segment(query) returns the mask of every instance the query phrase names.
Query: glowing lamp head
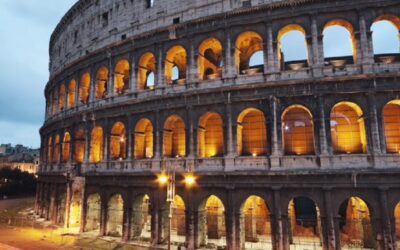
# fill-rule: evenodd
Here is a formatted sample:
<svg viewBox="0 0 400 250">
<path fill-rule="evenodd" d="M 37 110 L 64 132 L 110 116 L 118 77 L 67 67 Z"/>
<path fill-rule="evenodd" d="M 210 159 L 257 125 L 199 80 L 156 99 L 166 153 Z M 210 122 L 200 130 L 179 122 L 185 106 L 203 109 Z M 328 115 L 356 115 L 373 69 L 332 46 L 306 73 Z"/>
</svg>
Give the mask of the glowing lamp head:
<svg viewBox="0 0 400 250">
<path fill-rule="evenodd" d="M 252 155 L 253 157 L 257 157 L 257 153 L 253 153 Z"/>
<path fill-rule="evenodd" d="M 120 142 L 124 142 L 125 140 L 125 139 L 122 135 L 120 138 Z"/>
<path fill-rule="evenodd" d="M 192 186 L 196 183 L 196 179 L 194 175 L 190 173 L 190 174 L 185 175 L 184 180 L 185 184 L 190 187 L 191 186 Z"/>
<path fill-rule="evenodd" d="M 162 174 L 158 176 L 158 182 L 162 185 L 164 185 L 168 183 L 168 176 L 164 173 L 162 173 Z"/>
</svg>

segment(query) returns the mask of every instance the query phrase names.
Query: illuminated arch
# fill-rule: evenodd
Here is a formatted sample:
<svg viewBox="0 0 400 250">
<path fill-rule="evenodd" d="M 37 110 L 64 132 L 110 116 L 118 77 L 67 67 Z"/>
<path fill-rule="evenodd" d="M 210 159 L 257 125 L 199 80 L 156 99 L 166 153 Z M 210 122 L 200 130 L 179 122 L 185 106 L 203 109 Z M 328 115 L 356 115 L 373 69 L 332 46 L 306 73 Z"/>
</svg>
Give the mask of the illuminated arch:
<svg viewBox="0 0 400 250">
<path fill-rule="evenodd" d="M 215 38 L 209 38 L 201 43 L 199 48 L 198 67 L 198 74 L 200 80 L 213 79 L 222 77 L 222 66 L 223 60 L 222 51 L 223 49 L 220 41 Z"/>
<path fill-rule="evenodd" d="M 63 85 L 62 83 L 59 89 L 59 110 L 62 111 L 64 110 L 65 106 L 65 101 L 66 91 L 64 83 Z"/>
<path fill-rule="evenodd" d="M 223 155 L 224 140 L 223 129 L 223 123 L 222 119 L 220 115 L 216 113 L 208 112 L 201 117 L 199 122 L 198 135 L 198 140 L 199 156 L 208 158 L 213 157 L 218 157 Z"/>
<path fill-rule="evenodd" d="M 132 205 L 132 214 L 130 219 L 131 221 L 131 231 L 130 236 L 132 240 L 139 240 L 145 237 L 151 238 L 151 210 L 150 212 L 151 206 L 150 197 L 146 194 L 143 195 L 140 195 L 135 198 Z"/>
<path fill-rule="evenodd" d="M 125 125 L 121 122 L 116 122 L 113 126 L 111 131 L 110 138 L 110 155 L 112 160 L 122 160 L 126 159 L 126 138 L 127 140 L 126 134 L 126 130 Z"/>
<path fill-rule="evenodd" d="M 73 108 L 76 104 L 76 98 L 75 100 L 76 94 L 76 82 L 75 80 L 71 80 L 68 86 L 68 92 L 67 101 L 68 109 L 69 109 Z"/>
<path fill-rule="evenodd" d="M 72 193 L 69 210 L 70 208 L 69 227 L 71 228 L 75 228 L 75 229 L 80 227 L 81 220 L 82 200 L 82 192 L 80 191 L 76 191 Z"/>
<path fill-rule="evenodd" d="M 139 90 L 150 89 L 154 89 L 155 83 L 155 79 L 154 79 L 156 72 L 156 58 L 153 53 L 148 52 L 144 54 L 140 58 L 139 62 L 138 73 L 138 82 L 137 86 Z"/>
<path fill-rule="evenodd" d="M 71 136 L 69 132 L 65 132 L 63 139 L 62 148 L 62 162 L 65 163 L 69 161 L 71 149 Z"/>
<path fill-rule="evenodd" d="M 331 112 L 331 130 L 332 142 L 335 153 L 344 153 L 351 154 L 362 153 L 366 153 L 367 149 L 366 133 L 363 115 L 363 112 L 359 106 L 354 103 L 348 102 L 341 102 L 334 106 Z"/>
<path fill-rule="evenodd" d="M 239 35 L 236 41 L 235 54 L 236 69 L 239 74 L 245 74 L 250 73 L 246 70 L 250 69 L 250 58 L 251 58 L 253 54 L 259 51 L 263 51 L 263 41 L 262 37 L 258 33 L 249 31 L 250 32 L 245 32 Z M 253 69 L 257 72 L 263 72 L 263 62 L 258 65 L 254 65 L 256 66 L 251 67 Z"/>
<path fill-rule="evenodd" d="M 290 24 L 281 29 L 278 34 L 278 60 L 280 61 L 281 69 L 286 69 L 286 62 L 299 62 L 288 65 L 289 69 L 296 70 L 300 69 L 307 65 L 301 65 L 300 61 L 308 61 L 308 47 L 306 37 L 306 32 L 302 26 L 295 24 Z"/>
<path fill-rule="evenodd" d="M 285 154 L 290 155 L 309 155 L 315 153 L 314 142 L 314 130 L 313 117 L 311 113 L 308 109 L 303 106 L 299 105 L 292 105 L 285 110 L 282 115 L 282 128 L 284 147 Z"/>
<path fill-rule="evenodd" d="M 74 154 L 75 158 L 75 162 L 79 164 L 83 163 L 84 159 L 85 151 L 85 132 L 83 128 L 81 128 L 77 130 L 75 134 L 75 150 Z"/>
<path fill-rule="evenodd" d="M 154 153 L 153 144 L 153 126 L 150 120 L 143 118 L 137 124 L 135 128 L 135 148 L 134 153 L 135 159 L 148 159 L 152 158 Z"/>
<path fill-rule="evenodd" d="M 385 137 L 386 145 L 386 149 L 387 153 L 393 153 L 400 154 L 400 100 L 396 100 L 390 102 L 384 106 L 383 113 L 383 118 Z"/>
<path fill-rule="evenodd" d="M 224 240 L 223 236 L 226 235 L 225 214 L 225 209 L 224 205 L 220 199 L 216 195 L 211 195 L 200 204 L 198 217 L 199 233 L 199 246 L 205 246 L 209 243 L 214 243 L 220 246 L 226 246 L 226 240 Z"/>
<path fill-rule="evenodd" d="M 107 96 L 108 88 L 108 84 L 109 72 L 107 68 L 106 67 L 102 67 L 97 71 L 96 82 L 96 99 L 98 100 L 103 99 Z"/>
<path fill-rule="evenodd" d="M 124 205 L 124 201 L 121 195 L 119 194 L 115 194 L 109 199 L 107 207 L 107 216 L 106 235 L 109 236 L 116 237 L 120 237 L 122 236 L 123 228 L 123 217 L 124 211 L 123 209 Z"/>
<path fill-rule="evenodd" d="M 100 231 L 101 211 L 101 199 L 100 195 L 96 193 L 97 194 L 92 194 L 87 198 L 86 207 L 86 214 L 85 227 L 84 231 L 86 232 L 91 231 L 95 231 L 99 232 Z"/>
<path fill-rule="evenodd" d="M 57 163 L 59 161 L 60 157 L 60 144 L 61 142 L 60 135 L 57 134 L 55 138 L 54 148 L 53 153 L 53 163 Z"/>
<path fill-rule="evenodd" d="M 337 57 L 353 56 L 353 62 L 357 62 L 356 52 L 357 54 L 356 47 L 356 42 L 354 29 L 351 23 L 345 20 L 339 19 L 337 20 L 333 20 L 327 23 L 324 27 L 323 31 L 324 39 L 323 37 L 324 50 L 324 54 L 326 59 Z M 335 49 L 329 50 L 330 47 L 339 48 L 344 51 L 337 55 Z M 340 41 L 338 41 L 334 38 L 345 36 L 349 39 L 343 39 Z"/>
<path fill-rule="evenodd" d="M 237 147 L 238 155 L 248 156 L 249 155 L 255 156 L 264 155 L 267 153 L 267 133 L 264 114 L 261 110 L 250 108 L 245 110 L 238 116 L 237 125 Z"/>
<path fill-rule="evenodd" d="M 175 195 L 174 199 L 172 215 L 172 226 L 171 224 L 172 230 L 172 235 L 182 236 L 186 236 L 186 208 L 185 203 L 181 196 L 177 195 Z"/>
<path fill-rule="evenodd" d="M 167 84 L 184 84 L 184 83 L 186 79 L 187 59 L 187 54 L 185 49 L 181 46 L 174 46 L 168 50 L 165 61 L 165 75 Z"/>
<path fill-rule="evenodd" d="M 104 139 L 104 135 L 102 127 L 95 127 L 94 129 L 93 127 L 91 134 L 90 161 L 96 163 L 101 162 L 103 159 L 103 149 L 104 151 L 103 145 Z"/>
<path fill-rule="evenodd" d="M 396 205 L 394 213 L 395 223 L 395 234 L 396 238 L 397 246 L 399 246 L 400 242 L 399 243 L 400 239 L 400 202 Z"/>
<path fill-rule="evenodd" d="M 164 125 L 163 138 L 163 155 L 167 157 L 184 157 L 186 154 L 185 122 L 177 115 L 174 115 L 169 117 L 166 121 Z"/>
<path fill-rule="evenodd" d="M 114 78 L 114 93 L 120 95 L 124 93 L 129 87 L 130 71 L 130 66 L 128 61 L 124 59 L 119 61 L 118 62 L 115 67 Z"/>
<path fill-rule="evenodd" d="M 90 93 L 90 89 L 91 79 L 89 72 L 87 72 L 83 74 L 81 78 L 79 92 L 80 92 L 79 96 L 80 98 L 80 102 L 83 104 L 87 104 L 89 100 Z"/>
</svg>

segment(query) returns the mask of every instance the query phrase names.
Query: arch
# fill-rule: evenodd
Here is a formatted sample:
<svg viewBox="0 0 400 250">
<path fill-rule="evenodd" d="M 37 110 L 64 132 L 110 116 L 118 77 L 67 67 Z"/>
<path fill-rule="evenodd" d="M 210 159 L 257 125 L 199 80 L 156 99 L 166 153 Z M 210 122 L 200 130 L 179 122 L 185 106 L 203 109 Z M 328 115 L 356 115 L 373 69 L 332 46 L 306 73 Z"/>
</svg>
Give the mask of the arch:
<svg viewBox="0 0 400 250">
<path fill-rule="evenodd" d="M 241 230 L 240 241 L 242 245 L 242 249 L 272 249 L 272 237 L 271 228 L 270 211 L 264 199 L 258 196 L 252 195 L 247 198 L 246 201 L 242 204 L 240 212 L 241 212 L 240 221 Z"/>
<path fill-rule="evenodd" d="M 107 218 L 106 235 L 108 236 L 117 237 L 121 237 L 122 235 L 123 229 L 123 225 L 124 201 L 121 195 L 122 194 L 113 194 L 115 195 L 111 196 L 108 202 L 107 211 Z"/>
<path fill-rule="evenodd" d="M 212 243 L 220 247 L 226 246 L 226 237 L 225 214 L 225 209 L 224 205 L 220 199 L 216 195 L 211 195 L 200 204 L 198 215 L 198 241 L 200 246 L 204 246 L 210 243 Z"/>
<path fill-rule="evenodd" d="M 208 112 L 201 117 L 199 122 L 198 135 L 198 140 L 199 156 L 208 158 L 213 157 L 218 157 L 223 155 L 224 141 L 223 127 L 223 123 L 222 119 L 220 115 L 216 113 Z"/>
<path fill-rule="evenodd" d="M 125 160 L 126 158 L 126 141 L 127 137 L 126 136 L 126 130 L 125 125 L 121 122 L 116 122 L 113 126 L 111 130 L 110 139 L 110 151 L 111 155 L 110 155 L 112 160 Z"/>
<path fill-rule="evenodd" d="M 253 108 L 249 108 L 243 111 L 242 111 L 237 120 L 237 147 L 238 155 L 247 156 L 251 155 L 256 156 L 265 155 L 267 152 L 267 133 L 264 113 L 257 109 Z"/>
<path fill-rule="evenodd" d="M 70 158 L 71 146 L 71 136 L 69 132 L 65 132 L 64 134 L 62 146 L 62 162 L 64 163 L 68 162 Z"/>
<path fill-rule="evenodd" d="M 222 52 L 223 48 L 219 40 L 215 38 L 209 38 L 202 42 L 199 48 L 198 67 L 198 74 L 200 80 L 204 80 L 208 79 L 209 80 L 222 77 L 222 69 L 223 59 Z"/>
<path fill-rule="evenodd" d="M 56 223 L 61 226 L 63 226 L 65 225 L 65 221 L 66 203 L 66 194 L 64 191 L 61 195 L 60 193 L 59 199 L 57 205 L 57 214 Z"/>
<path fill-rule="evenodd" d="M 64 83 L 63 85 L 62 83 L 59 89 L 59 110 L 62 111 L 64 110 L 65 106 L 65 99 L 66 91 Z"/>
<path fill-rule="evenodd" d="M 53 99 L 52 104 L 52 114 L 56 114 L 57 113 L 58 101 L 58 96 L 57 91 L 54 91 L 52 95 L 53 96 L 52 101 Z"/>
<path fill-rule="evenodd" d="M 357 58 L 356 57 L 356 42 L 354 29 L 352 24 L 346 20 L 340 19 L 330 21 L 324 26 L 323 33 L 323 43 L 325 59 L 335 59 L 339 57 L 345 57 L 352 56 L 352 63 L 356 62 Z"/>
<path fill-rule="evenodd" d="M 76 82 L 75 80 L 71 80 L 68 86 L 68 92 L 67 101 L 68 109 L 69 109 L 73 108 L 76 104 L 75 98 L 76 96 Z"/>
<path fill-rule="evenodd" d="M 290 155 L 309 155 L 315 153 L 314 140 L 314 130 L 313 117 L 310 111 L 306 107 L 299 105 L 292 105 L 285 110 L 282 115 L 282 128 L 284 148 L 285 154 Z"/>
<path fill-rule="evenodd" d="M 153 81 L 151 85 L 149 81 L 150 76 L 153 72 L 153 76 L 155 76 L 156 70 L 156 58 L 153 53 L 149 52 L 146 52 L 146 53 L 142 55 L 139 61 L 138 72 L 138 86 L 137 86 L 139 90 L 149 89 L 153 89 L 154 87 L 154 83 Z"/>
<path fill-rule="evenodd" d="M 98 127 L 100 126 L 93 128 L 91 134 L 91 143 L 90 150 L 91 148 L 90 155 L 90 161 L 96 163 L 101 162 L 103 159 L 103 153 L 104 149 L 103 145 L 104 139 L 104 135 L 102 127 Z"/>
<path fill-rule="evenodd" d="M 79 91 L 80 102 L 83 104 L 87 104 L 89 100 L 90 92 L 91 77 L 89 72 L 85 72 L 82 76 L 81 79 Z"/>
<path fill-rule="evenodd" d="M 171 224 L 172 233 L 171 235 L 173 239 L 173 241 L 180 243 L 184 243 L 185 242 L 186 230 L 186 208 L 185 203 L 181 196 L 177 195 L 175 195 L 173 204 L 172 209 L 172 219 Z"/>
<path fill-rule="evenodd" d="M 131 226 L 132 224 L 131 231 L 131 240 L 139 240 L 142 238 L 151 238 L 151 219 L 150 206 L 151 208 L 150 197 L 146 194 L 143 195 L 140 195 L 135 198 L 133 202 L 132 209 Z"/>
<path fill-rule="evenodd" d="M 153 126 L 150 120 L 145 118 L 143 118 L 136 124 L 135 131 L 135 142 L 134 153 L 135 159 L 149 159 L 153 158 L 154 152 L 153 144 L 154 139 L 153 130 Z"/>
<path fill-rule="evenodd" d="M 55 138 L 54 148 L 53 153 L 53 163 L 57 163 L 59 161 L 60 157 L 60 143 L 61 143 L 60 139 L 60 135 L 57 134 Z"/>
<path fill-rule="evenodd" d="M 376 61 L 382 63 L 392 63 L 399 60 L 400 48 L 400 40 L 399 36 L 400 24 L 400 18 L 396 16 L 386 15 L 377 18 L 371 26 L 372 35 L 373 49 Z"/>
<path fill-rule="evenodd" d="M 304 196 L 300 196 L 293 199 L 289 202 L 288 211 L 288 215 L 290 227 L 291 242 L 290 243 L 296 247 L 300 246 L 304 249 L 311 248 L 316 246 L 320 247 L 322 244 L 322 228 L 319 208 L 313 200 L 309 198 Z"/>
<path fill-rule="evenodd" d="M 75 134 L 75 150 L 74 154 L 75 162 L 79 164 L 83 163 L 85 152 L 84 154 L 85 148 L 85 132 L 83 128 L 81 128 L 77 130 Z"/>
<path fill-rule="evenodd" d="M 70 206 L 70 210 L 69 225 L 70 228 L 80 228 L 81 218 L 81 213 L 82 203 L 81 205 L 82 199 L 82 192 L 80 191 L 74 191 L 72 195 Z"/>
<path fill-rule="evenodd" d="M 114 93 L 118 95 L 120 95 L 124 93 L 129 87 L 130 71 L 130 66 L 128 60 L 123 59 L 123 60 L 118 61 L 118 62 L 115 67 L 114 78 Z"/>
<path fill-rule="evenodd" d="M 239 74 L 249 74 L 254 73 L 263 72 L 263 67 L 264 61 L 260 62 L 261 63 L 250 68 L 249 64 L 251 56 L 255 53 L 259 51 L 263 51 L 263 40 L 260 34 L 255 32 L 249 31 L 248 32 L 244 32 L 239 35 L 236 41 L 235 54 L 236 69 Z"/>
<path fill-rule="evenodd" d="M 186 137 L 185 124 L 181 117 L 175 115 L 171 115 L 173 116 L 168 117 L 164 124 L 163 139 L 163 155 L 166 157 L 184 157 L 186 154 Z"/>
<path fill-rule="evenodd" d="M 338 213 L 339 217 L 340 243 L 342 248 L 351 246 L 355 246 L 359 249 L 375 249 L 376 244 L 373 229 L 371 222 L 371 215 L 370 210 L 367 204 L 361 198 L 357 197 L 350 197 L 341 203 Z"/>
<path fill-rule="evenodd" d="M 396 205 L 394 213 L 395 223 L 395 230 L 396 244 L 398 248 L 400 245 L 400 202 Z"/>
<path fill-rule="evenodd" d="M 53 151 L 53 138 L 51 137 L 48 138 L 47 147 L 47 163 L 51 164 L 52 163 Z"/>
<path fill-rule="evenodd" d="M 107 67 L 102 67 L 97 71 L 96 80 L 96 99 L 99 100 L 104 99 L 107 95 L 108 89 L 108 85 L 109 71 Z"/>
<path fill-rule="evenodd" d="M 384 132 L 385 134 L 386 149 L 387 153 L 391 153 L 400 154 L 400 100 L 395 100 L 388 103 L 384 106 L 383 113 Z"/>
<path fill-rule="evenodd" d="M 177 84 L 181 85 L 185 83 L 186 78 L 187 60 L 187 54 L 185 48 L 179 45 L 178 45 L 169 49 L 166 56 L 165 63 L 165 75 L 167 84 Z M 173 74 L 174 73 L 174 69 L 177 70 L 177 75 Z"/>
<path fill-rule="evenodd" d="M 367 149 L 366 133 L 363 115 L 363 111 L 361 109 L 357 104 L 349 102 L 340 102 L 334 106 L 331 112 L 331 132 L 333 148 L 335 153 L 340 154 L 344 153 L 349 154 L 366 153 Z"/>
<path fill-rule="evenodd" d="M 88 197 L 86 203 L 86 210 L 85 227 L 84 232 L 93 231 L 99 232 L 100 231 L 101 211 L 101 199 L 100 194 L 96 193 L 89 196 Z"/>
<path fill-rule="evenodd" d="M 278 59 L 280 63 L 282 71 L 288 69 L 297 70 L 302 68 L 306 66 L 308 59 L 308 46 L 306 38 L 306 32 L 302 26 L 295 24 L 289 24 L 281 29 L 278 33 Z"/>
</svg>

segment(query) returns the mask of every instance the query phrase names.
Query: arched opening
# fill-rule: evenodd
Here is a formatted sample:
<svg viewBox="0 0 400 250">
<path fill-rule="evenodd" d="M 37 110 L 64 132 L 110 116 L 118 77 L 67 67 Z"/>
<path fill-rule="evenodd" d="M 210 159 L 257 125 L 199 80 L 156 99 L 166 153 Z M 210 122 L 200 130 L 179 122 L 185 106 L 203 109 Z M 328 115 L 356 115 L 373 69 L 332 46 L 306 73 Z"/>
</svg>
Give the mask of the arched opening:
<svg viewBox="0 0 400 250">
<path fill-rule="evenodd" d="M 153 139 L 153 128 L 152 124 L 150 120 L 144 118 L 140 120 L 137 124 L 135 128 L 135 138 L 134 153 L 135 159 L 149 159 L 153 158 Z"/>
<path fill-rule="evenodd" d="M 199 208 L 198 221 L 198 242 L 200 246 L 213 246 L 213 248 L 226 247 L 226 237 L 225 214 L 225 209 L 223 204 L 221 200 L 217 196 L 211 195 L 205 200 L 201 204 Z"/>
<path fill-rule="evenodd" d="M 87 232 L 93 231 L 95 232 L 99 232 L 100 230 L 101 210 L 101 198 L 99 194 L 92 194 L 87 198 L 86 211 L 86 218 L 85 227 L 84 231 Z"/>
<path fill-rule="evenodd" d="M 371 214 L 368 205 L 361 199 L 357 197 L 351 197 L 342 203 L 339 209 L 339 221 L 340 239 L 341 247 L 344 248 L 371 249 L 376 249 L 376 244 L 374 236 L 373 228 L 371 222 Z"/>
<path fill-rule="evenodd" d="M 150 199 L 148 195 L 139 195 L 134 201 L 132 206 L 131 229 L 131 233 L 130 235 L 132 240 L 140 241 L 146 238 L 148 239 L 151 238 L 151 216 L 150 209 L 151 205 L 150 203 Z"/>
<path fill-rule="evenodd" d="M 290 226 L 290 244 L 296 248 L 301 246 L 301 249 L 320 249 L 322 246 L 322 228 L 320 216 L 320 212 L 318 207 L 313 200 L 307 197 L 296 197 L 289 202 L 288 211 L 288 215 Z"/>
<path fill-rule="evenodd" d="M 96 99 L 99 100 L 106 98 L 108 90 L 107 88 L 108 86 L 109 71 L 108 70 L 106 67 L 102 67 L 98 70 L 96 78 Z"/>
<path fill-rule="evenodd" d="M 163 137 L 163 155 L 166 157 L 184 157 L 186 154 L 186 152 L 185 125 L 184 121 L 177 115 L 174 115 L 169 117 L 166 121 L 164 125 Z"/>
<path fill-rule="evenodd" d="M 71 137 L 69 133 L 67 131 L 64 135 L 63 139 L 62 150 L 62 162 L 64 163 L 68 162 L 70 158 L 71 146 Z"/>
<path fill-rule="evenodd" d="M 139 90 L 150 89 L 154 89 L 155 78 L 156 68 L 156 59 L 153 53 L 148 52 L 144 54 L 140 58 L 139 62 L 138 71 L 138 88 Z"/>
<path fill-rule="evenodd" d="M 183 199 L 179 195 L 175 195 L 172 209 L 171 230 L 171 237 L 173 242 L 180 243 L 184 243 L 186 239 L 186 227 L 185 204 Z"/>
<path fill-rule="evenodd" d="M 385 138 L 386 145 L 386 149 L 387 153 L 391 153 L 400 154 L 400 100 L 396 100 L 390 102 L 386 104 L 383 110 L 383 118 Z"/>
<path fill-rule="evenodd" d="M 79 91 L 80 101 L 83 105 L 84 104 L 88 103 L 90 94 L 90 88 L 91 78 L 89 73 L 87 72 L 82 75 L 80 85 Z"/>
<path fill-rule="evenodd" d="M 199 156 L 205 158 L 218 157 L 223 155 L 224 140 L 223 129 L 223 122 L 221 116 L 216 113 L 207 112 L 209 113 L 204 114 L 200 119 L 198 131 L 198 140 Z"/>
<path fill-rule="evenodd" d="M 270 212 L 265 200 L 260 197 L 256 196 L 249 196 L 243 204 L 241 208 L 240 224 L 241 230 L 240 229 L 241 234 L 240 237 L 242 245 L 242 249 L 272 249 L 271 227 L 270 216 Z"/>
<path fill-rule="evenodd" d="M 348 154 L 367 153 L 367 146 L 365 126 L 364 122 L 363 113 L 360 107 L 354 103 L 348 102 L 342 102 L 335 105 L 331 112 L 331 132 L 333 148 L 335 153 L 340 154 Z"/>
<path fill-rule="evenodd" d="M 203 41 L 199 48 L 198 67 L 199 80 L 210 80 L 222 77 L 222 65 L 223 67 L 222 46 L 220 41 L 214 38 L 210 38 L 204 41 Z"/>
<path fill-rule="evenodd" d="M 52 163 L 53 149 L 53 138 L 51 137 L 48 138 L 47 149 L 47 163 L 51 164 Z"/>
<path fill-rule="evenodd" d="M 263 53 L 263 39 L 258 33 L 254 32 L 245 32 L 240 34 L 236 41 L 235 56 L 236 67 L 239 74 L 253 74 L 263 72 L 264 68 L 264 57 L 262 54 L 262 60 L 255 62 L 253 60 L 253 64 L 250 68 L 250 60 L 254 53 L 259 52 L 259 51 Z"/>
<path fill-rule="evenodd" d="M 399 36 L 400 24 L 400 18 L 396 16 L 381 16 L 375 21 L 371 27 L 372 34 L 373 48 L 374 53 L 376 62 L 389 64 L 400 60 L 400 40 Z"/>
<path fill-rule="evenodd" d="M 59 200 L 57 204 L 57 211 L 58 209 L 56 223 L 61 226 L 64 226 L 65 222 L 66 204 L 66 194 L 65 192 L 60 195 Z"/>
<path fill-rule="evenodd" d="M 83 128 L 81 128 L 77 130 L 75 134 L 75 150 L 74 154 L 75 162 L 79 164 L 83 163 L 84 159 L 85 143 L 85 132 Z"/>
<path fill-rule="evenodd" d="M 52 109 L 52 114 L 56 114 L 57 113 L 58 103 L 58 96 L 57 91 L 54 91 L 53 94 Z"/>
<path fill-rule="evenodd" d="M 400 202 L 396 205 L 394 213 L 395 223 L 395 230 L 396 244 L 397 248 L 400 248 Z"/>
<path fill-rule="evenodd" d="M 282 115 L 282 129 L 284 146 L 284 150 L 286 155 L 310 155 L 315 153 L 314 142 L 314 131 L 313 118 L 311 113 L 308 109 L 303 106 L 299 105 L 292 105 L 285 110 Z"/>
<path fill-rule="evenodd" d="M 62 84 L 59 89 L 59 110 L 62 111 L 64 110 L 65 106 L 65 99 L 66 93 L 65 86 L 66 85 Z"/>
<path fill-rule="evenodd" d="M 245 156 L 256 156 L 265 155 L 267 152 L 267 132 L 266 128 L 265 119 L 263 112 L 257 109 L 251 108 L 245 110 L 238 116 L 237 125 L 237 147 L 238 155 Z"/>
<path fill-rule="evenodd" d="M 56 135 L 55 139 L 55 143 L 53 153 L 53 163 L 58 163 L 60 159 L 60 136 L 58 135 Z"/>
<path fill-rule="evenodd" d="M 123 228 L 123 217 L 124 209 L 123 211 L 124 202 L 122 196 L 119 194 L 115 194 L 110 198 L 108 202 L 107 213 L 107 220 L 106 235 L 109 236 L 116 237 L 120 237 L 122 236 Z"/>
<path fill-rule="evenodd" d="M 80 227 L 81 219 L 81 215 L 82 203 L 81 205 L 82 197 L 82 193 L 79 191 L 75 191 L 72 196 L 70 206 L 69 225 L 69 227 L 75 229 L 79 229 Z"/>
<path fill-rule="evenodd" d="M 110 137 L 110 145 L 111 159 L 114 160 L 125 160 L 126 158 L 126 132 L 125 125 L 121 122 L 116 122 L 112 128 Z"/>
<path fill-rule="evenodd" d="M 68 109 L 69 109 L 73 108 L 76 104 L 75 105 L 76 88 L 76 82 L 75 80 L 71 80 L 68 87 L 68 94 L 67 99 Z"/>
<path fill-rule="evenodd" d="M 357 59 L 356 56 L 355 35 L 353 27 L 350 23 L 344 20 L 334 20 L 327 23 L 324 28 L 323 33 L 323 43 L 324 53 L 326 64 L 332 65 L 336 68 L 342 68 L 347 64 L 351 64 L 355 63 Z"/>
<path fill-rule="evenodd" d="M 115 69 L 114 78 L 114 93 L 118 95 L 120 95 L 124 94 L 127 89 L 129 88 L 130 70 L 130 66 L 128 61 L 126 60 L 120 60 L 116 65 Z"/>
<path fill-rule="evenodd" d="M 306 33 L 303 27 L 299 25 L 292 24 L 286 26 L 279 31 L 278 38 L 278 57 L 282 70 L 299 70 L 303 68 L 308 66 L 308 47 L 306 37 Z"/>
<path fill-rule="evenodd" d="M 181 46 L 175 46 L 171 48 L 170 48 L 167 53 L 165 63 L 165 75 L 167 84 L 178 84 L 180 85 L 185 84 L 186 78 L 187 58 L 186 49 Z"/>
<path fill-rule="evenodd" d="M 91 145 L 90 160 L 91 162 L 96 163 L 101 162 L 103 159 L 103 144 L 104 140 L 103 136 L 103 129 L 100 127 L 94 127 L 91 134 Z"/>
</svg>

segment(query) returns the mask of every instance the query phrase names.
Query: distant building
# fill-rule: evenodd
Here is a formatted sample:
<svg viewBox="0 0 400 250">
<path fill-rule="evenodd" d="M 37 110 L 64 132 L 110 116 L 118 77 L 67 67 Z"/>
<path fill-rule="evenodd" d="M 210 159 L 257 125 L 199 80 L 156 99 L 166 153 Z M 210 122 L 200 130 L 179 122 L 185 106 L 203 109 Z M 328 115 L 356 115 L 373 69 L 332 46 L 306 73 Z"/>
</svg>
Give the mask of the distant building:
<svg viewBox="0 0 400 250">
<path fill-rule="evenodd" d="M 39 163 L 39 149 L 32 149 L 19 144 L 14 147 L 10 144 L 2 144 L 0 147 L 0 168 L 4 168 L 19 169 L 24 172 L 28 172 L 34 174 L 37 172 Z"/>
</svg>

